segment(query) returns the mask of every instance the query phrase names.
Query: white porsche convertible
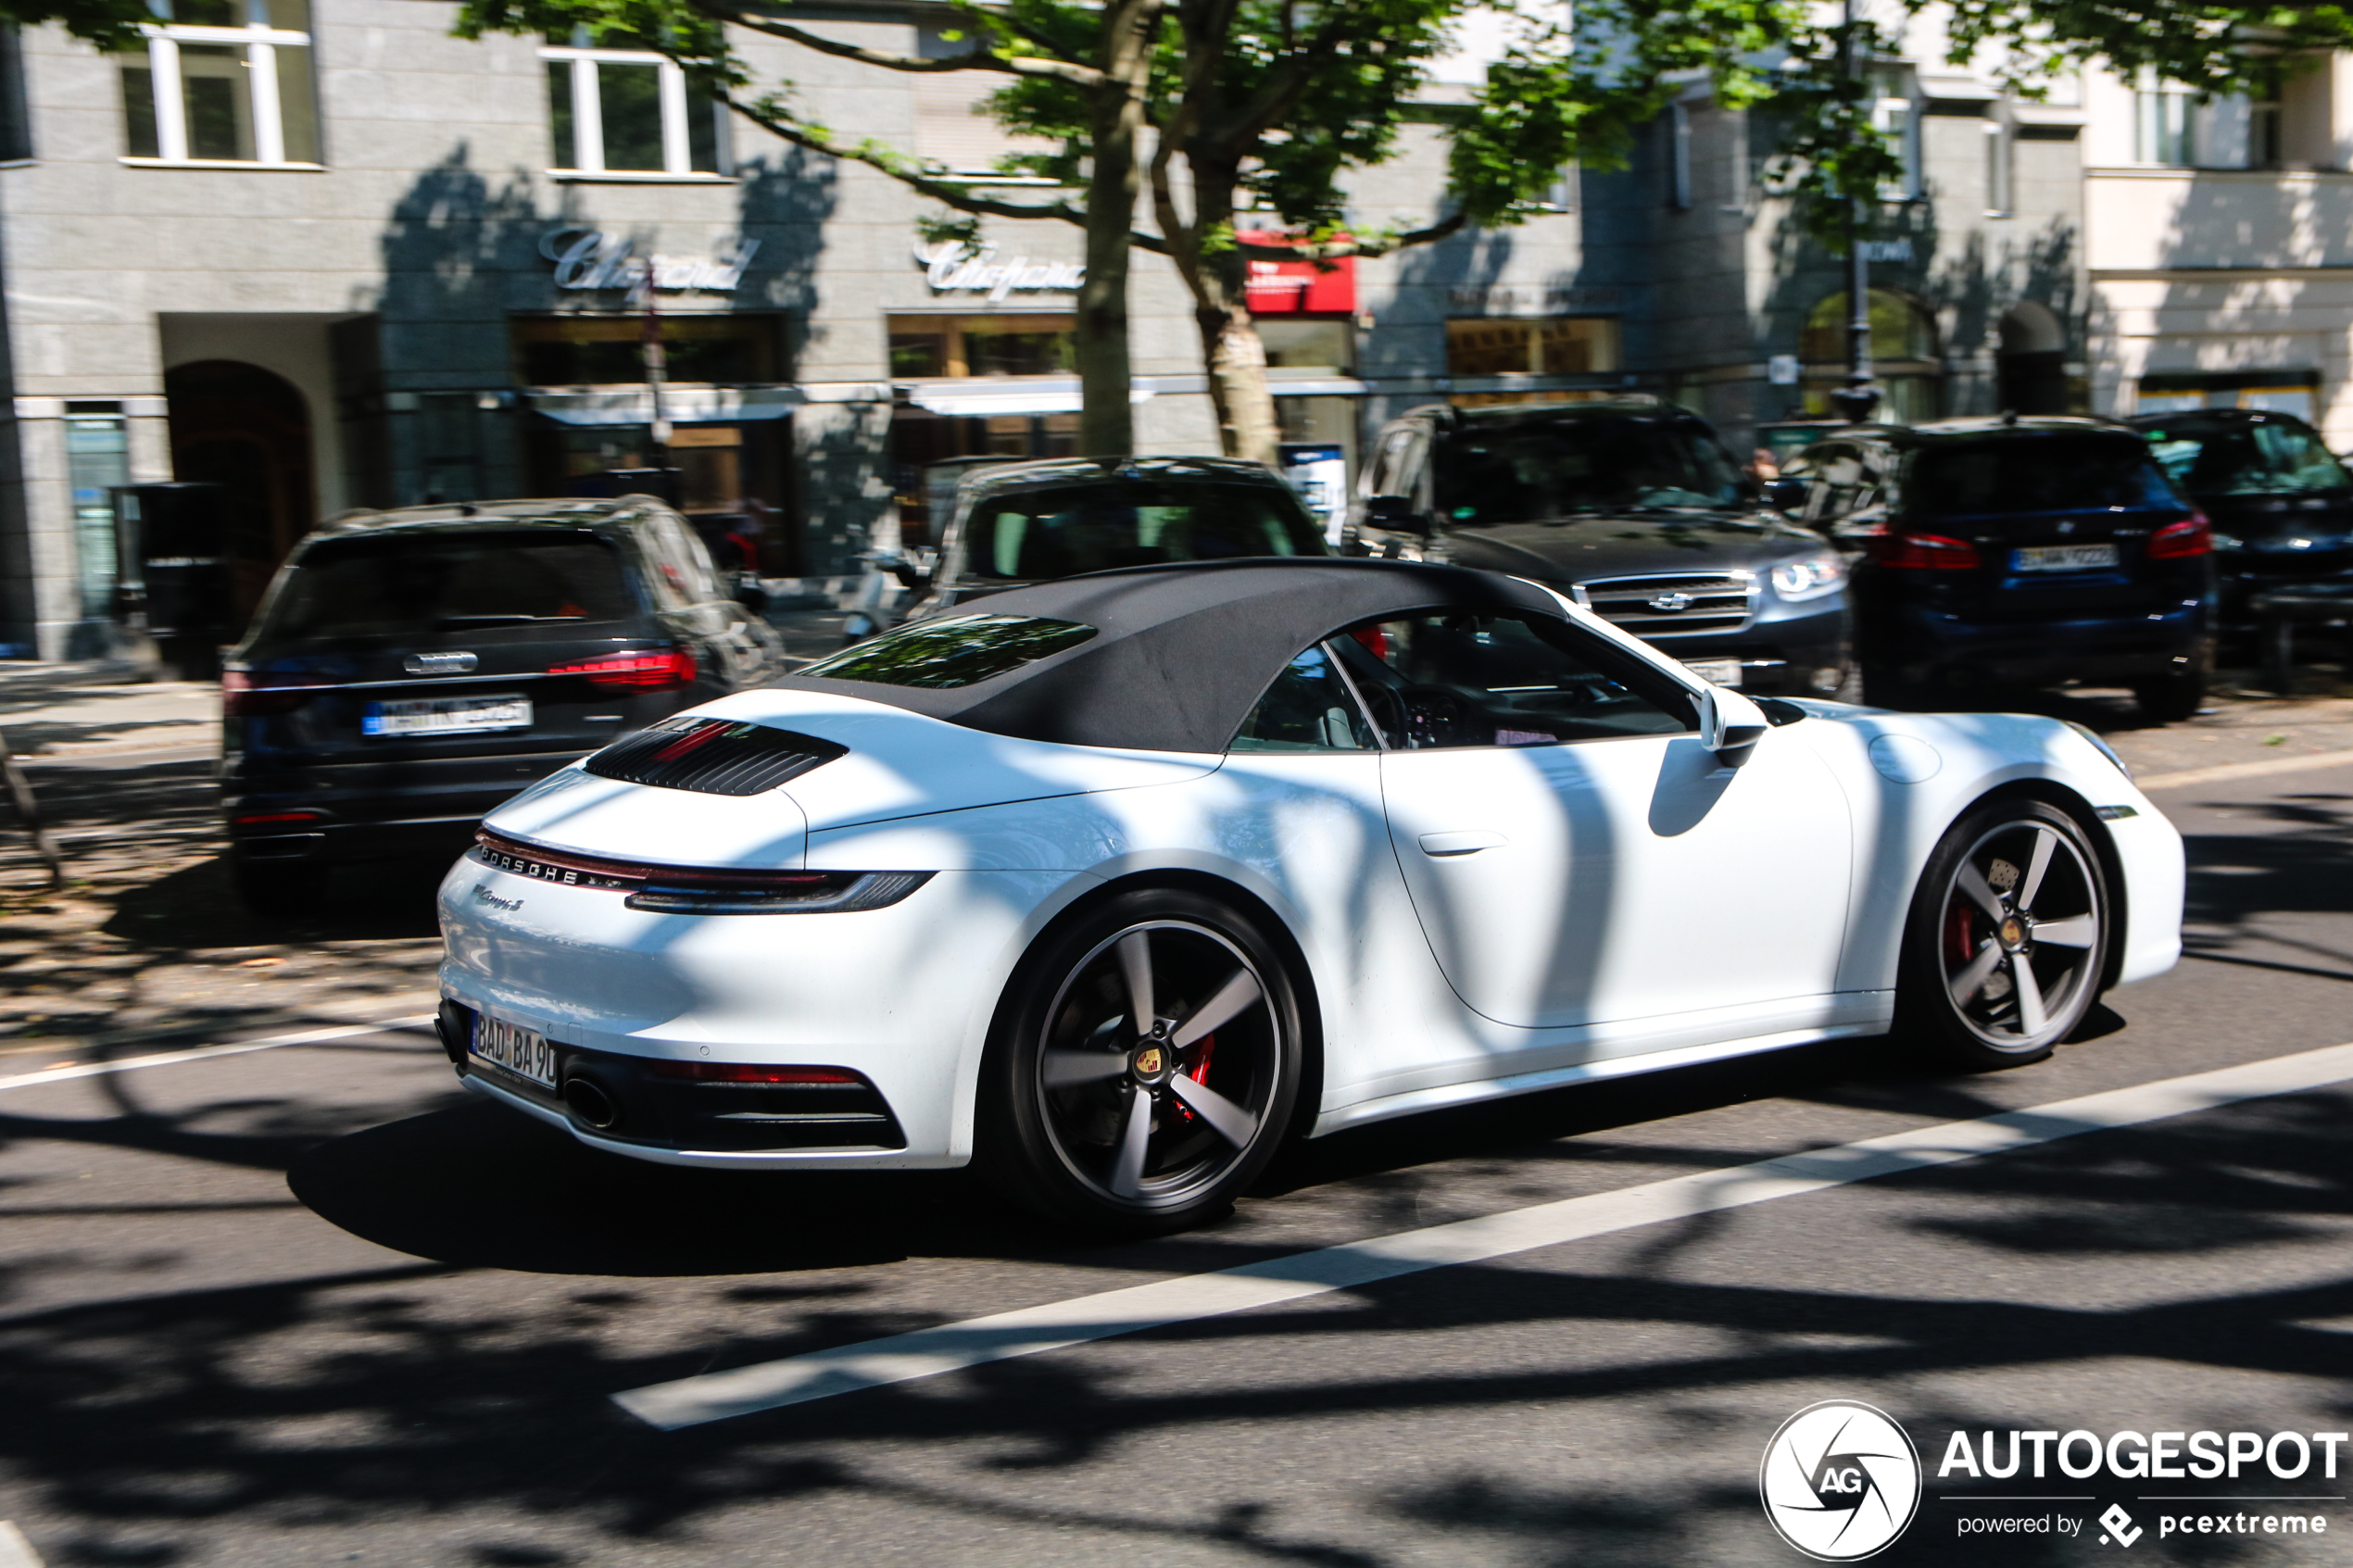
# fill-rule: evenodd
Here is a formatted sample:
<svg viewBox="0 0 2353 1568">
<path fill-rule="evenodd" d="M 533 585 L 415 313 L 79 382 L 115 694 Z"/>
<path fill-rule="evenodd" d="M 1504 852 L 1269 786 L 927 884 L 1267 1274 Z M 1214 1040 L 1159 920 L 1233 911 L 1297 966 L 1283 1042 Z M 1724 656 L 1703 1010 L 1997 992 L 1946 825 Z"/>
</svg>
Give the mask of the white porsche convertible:
<svg viewBox="0 0 2353 1568">
<path fill-rule="evenodd" d="M 1283 1141 L 1440 1107 L 1840 1036 L 1881 1035 L 1983 1068 L 2039 1058 L 2076 1029 L 2104 989 L 2164 971 L 2177 960 L 2184 869 L 2180 837 L 2089 732 L 2043 717 L 1919 715 L 1743 696 L 1710 684 L 1543 587 L 1460 568 L 1301 558 L 1114 571 L 1010 592 L 850 648 L 769 688 L 736 694 L 621 740 L 500 807 L 442 885 L 444 1045 L 469 1086 L 616 1155 L 718 1168 L 984 1167 L 1032 1205 L 1097 1228 L 1176 1229 L 1228 1201 Z"/>
</svg>

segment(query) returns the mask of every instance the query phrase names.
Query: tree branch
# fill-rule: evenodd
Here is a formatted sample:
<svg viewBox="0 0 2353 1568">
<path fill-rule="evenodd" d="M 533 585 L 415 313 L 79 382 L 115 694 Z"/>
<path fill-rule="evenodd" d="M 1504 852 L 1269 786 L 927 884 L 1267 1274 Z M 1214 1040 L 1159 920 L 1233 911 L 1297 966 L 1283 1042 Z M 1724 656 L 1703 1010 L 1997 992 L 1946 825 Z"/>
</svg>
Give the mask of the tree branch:
<svg viewBox="0 0 2353 1568">
<path fill-rule="evenodd" d="M 1238 247 L 1246 258 L 1263 260 L 1336 260 L 1353 258 L 1378 258 L 1409 247 L 1441 241 L 1463 230 L 1468 221 L 1466 212 L 1458 212 L 1420 229 L 1395 233 L 1277 246 L 1243 242 Z"/>
<path fill-rule="evenodd" d="M 714 19 L 824 54 L 896 71 L 913 73 L 947 73 L 974 70 L 1060 80 L 1086 89 L 1105 85 L 1100 70 L 1057 58 L 1000 54 L 988 47 L 936 58 L 907 56 L 833 40 L 786 22 L 698 0 L 696 7 Z"/>
<path fill-rule="evenodd" d="M 1086 213 L 1065 201 L 1025 203 L 975 194 L 969 185 L 914 164 L 901 153 L 875 142 L 848 143 L 823 127 L 812 125 L 760 104 L 746 104 L 731 95 L 723 99 L 731 109 L 786 142 L 825 156 L 871 168 L 951 208 L 975 215 L 1023 220 L 1053 220 L 1084 229 Z M 1139 248 L 1164 256 L 1171 254 L 1168 245 L 1157 235 L 1134 231 L 1129 239 Z"/>
</svg>

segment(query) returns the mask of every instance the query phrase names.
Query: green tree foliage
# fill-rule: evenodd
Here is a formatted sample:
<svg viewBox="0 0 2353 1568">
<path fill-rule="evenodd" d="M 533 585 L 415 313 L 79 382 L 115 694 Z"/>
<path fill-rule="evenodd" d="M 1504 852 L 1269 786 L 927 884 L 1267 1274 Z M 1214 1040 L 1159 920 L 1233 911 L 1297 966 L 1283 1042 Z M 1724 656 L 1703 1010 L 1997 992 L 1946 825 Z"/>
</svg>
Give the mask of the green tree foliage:
<svg viewBox="0 0 2353 1568">
<path fill-rule="evenodd" d="M 1274 411 L 1243 286 L 1250 259 L 1365 257 L 1528 218 L 1567 165 L 1622 166 L 1637 132 L 1683 83 L 1705 80 L 1719 106 L 1755 109 L 1777 137 L 1773 173 L 1808 227 L 1836 247 L 1845 244 L 1851 213 L 1879 214 L 1878 191 L 1900 171 L 1900 157 L 1870 124 L 1874 88 L 1842 62 L 1894 54 L 1894 29 L 1867 20 L 1833 20 L 1803 0 L 1581 0 L 1572 16 L 1563 0 L 1030 0 L 963 6 L 969 52 L 922 61 L 849 44 L 793 24 L 790 0 L 465 0 L 459 30 L 624 34 L 653 41 L 743 114 L 790 142 L 880 169 L 950 209 L 935 226 L 965 233 L 980 220 L 1054 220 L 1089 229 L 1089 273 L 1114 257 L 1138 247 L 1170 257 L 1191 293 L 1227 451 L 1271 458 Z M 2241 91 L 2353 41 L 2353 10 L 2315 0 L 1900 0 L 1906 18 L 1941 6 L 1953 61 L 1993 69 L 2015 93 L 2037 97 L 2056 73 L 2097 60 L 2217 94 Z M 989 107 L 1003 124 L 1047 144 L 1009 163 L 1087 194 L 1031 200 L 959 182 L 950 171 L 871 138 L 842 133 L 804 114 L 790 82 L 759 82 L 729 44 L 728 25 L 888 70 L 981 70 L 1003 80 Z M 1351 182 L 1393 159 L 1411 117 L 1436 114 L 1446 144 L 1448 191 L 1426 222 L 1377 232 L 1346 223 Z M 1428 108 L 1429 72 L 1474 10 L 1510 18 L 1508 43 L 1469 102 Z M 1080 312 L 1081 356 L 1103 332 L 1126 332 L 1124 310 Z M 1132 227 L 1141 147 L 1152 221 Z M 1106 375 L 1087 384 L 1090 412 L 1114 390 Z M 1271 229 L 1287 236 L 1279 246 L 1242 239 Z"/>
</svg>

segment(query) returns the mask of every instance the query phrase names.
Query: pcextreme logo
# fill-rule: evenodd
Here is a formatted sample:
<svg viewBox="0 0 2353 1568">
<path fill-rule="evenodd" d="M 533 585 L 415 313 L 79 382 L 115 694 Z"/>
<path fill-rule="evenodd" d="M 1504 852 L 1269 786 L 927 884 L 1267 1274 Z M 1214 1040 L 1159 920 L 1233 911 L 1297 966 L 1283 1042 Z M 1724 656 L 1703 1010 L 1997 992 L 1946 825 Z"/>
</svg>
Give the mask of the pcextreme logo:
<svg viewBox="0 0 2353 1568">
<path fill-rule="evenodd" d="M 1835 1399 L 1809 1406 L 1789 1418 L 1768 1442 L 1760 1469 L 1760 1496 L 1768 1521 L 1789 1545 L 1816 1561 L 1843 1562 L 1869 1558 L 1895 1541 L 1911 1523 L 1922 1495 L 1922 1466 L 1910 1437 L 1897 1423 L 1875 1407 Z"/>
</svg>

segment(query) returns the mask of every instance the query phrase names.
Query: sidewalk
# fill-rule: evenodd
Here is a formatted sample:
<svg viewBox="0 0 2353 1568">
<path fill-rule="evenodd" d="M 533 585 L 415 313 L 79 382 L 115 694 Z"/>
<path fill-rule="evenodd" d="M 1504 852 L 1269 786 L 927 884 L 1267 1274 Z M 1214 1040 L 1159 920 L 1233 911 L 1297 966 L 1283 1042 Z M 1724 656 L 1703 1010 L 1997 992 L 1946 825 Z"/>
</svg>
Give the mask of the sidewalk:
<svg viewBox="0 0 2353 1568">
<path fill-rule="evenodd" d="M 24 664 L 0 662 L 0 723 L 12 751 L 22 760 L 57 760 L 174 750 L 209 755 L 218 746 L 220 727 L 220 688 L 212 683 L 143 682 L 126 666 L 115 663 Z"/>
</svg>

